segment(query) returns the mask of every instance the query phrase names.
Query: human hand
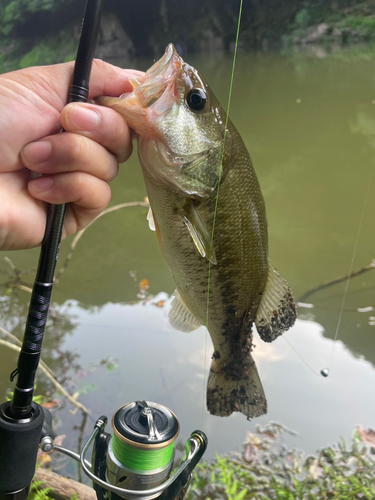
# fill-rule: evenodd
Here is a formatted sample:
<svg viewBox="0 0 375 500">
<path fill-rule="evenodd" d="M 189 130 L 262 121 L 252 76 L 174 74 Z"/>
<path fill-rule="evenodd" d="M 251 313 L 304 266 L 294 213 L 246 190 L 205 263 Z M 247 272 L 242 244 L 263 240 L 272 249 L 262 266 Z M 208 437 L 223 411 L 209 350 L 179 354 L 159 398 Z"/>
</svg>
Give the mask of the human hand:
<svg viewBox="0 0 375 500">
<path fill-rule="evenodd" d="M 117 175 L 118 163 L 128 160 L 132 150 L 131 132 L 121 116 L 109 108 L 83 103 L 71 103 L 64 107 L 73 70 L 73 62 L 51 66 L 35 67 L 0 75 L 0 246 L 0 250 L 7 250 L 31 248 L 40 244 L 44 234 L 48 204 L 59 204 L 68 203 L 62 237 L 69 235 L 87 226 L 107 206 L 111 195 L 108 183 Z M 94 60 L 91 74 L 89 99 L 102 95 L 118 96 L 133 89 L 128 80 L 130 76 L 139 77 L 143 73 L 133 70 L 123 70 L 99 60 Z M 61 124 L 66 132 L 60 134 Z"/>
</svg>

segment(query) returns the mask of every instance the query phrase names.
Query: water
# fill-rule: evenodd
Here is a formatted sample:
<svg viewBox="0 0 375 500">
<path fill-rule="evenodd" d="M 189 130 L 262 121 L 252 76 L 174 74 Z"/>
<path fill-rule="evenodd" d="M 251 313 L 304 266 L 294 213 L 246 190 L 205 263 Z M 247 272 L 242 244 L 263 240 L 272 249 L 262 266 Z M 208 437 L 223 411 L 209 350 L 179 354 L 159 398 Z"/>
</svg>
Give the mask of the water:
<svg viewBox="0 0 375 500">
<path fill-rule="evenodd" d="M 205 388 L 212 351 L 211 341 L 204 328 L 188 334 L 172 330 L 167 321 L 169 298 L 175 287 L 158 247 L 155 234 L 148 229 L 145 207 L 131 207 L 104 216 L 88 229 L 77 245 L 67 269 L 54 289 L 55 312 L 62 317 L 51 324 L 45 338 L 45 359 L 71 392 L 82 391 L 78 399 L 91 410 L 83 435 L 88 435 L 96 418 L 104 413 L 109 416 L 124 403 L 138 399 L 154 400 L 171 408 L 181 421 L 181 441 L 198 427 L 208 433 L 209 445 L 206 457 L 241 449 L 247 430 L 253 431 L 256 425 L 275 420 L 298 432 L 298 436 L 284 435 L 286 444 L 312 452 L 343 437 L 349 440 L 355 425 L 373 426 L 375 370 L 375 311 L 358 312 L 357 308 L 374 307 L 375 271 L 368 271 L 350 282 L 331 365 L 332 349 L 346 282 L 316 293 L 305 300 L 316 307 L 299 309 L 295 327 L 272 344 L 265 344 L 255 335 L 255 358 L 268 401 L 269 414 L 249 422 L 240 413 L 222 419 L 209 415 L 205 408 Z M 236 68 L 231 109 L 231 117 L 250 151 L 266 202 L 269 226 L 270 255 L 274 264 L 291 285 L 296 299 L 314 286 L 349 273 L 360 222 L 363 218 L 353 265 L 354 271 L 368 264 L 375 258 L 375 241 L 373 219 L 375 208 L 374 148 L 375 144 L 374 49 L 365 52 L 339 51 L 328 55 L 299 53 L 240 54 Z M 143 200 L 146 195 L 137 158 L 133 155 L 112 184 L 112 204 Z M 222 103 L 226 103 L 231 67 L 231 58 L 207 58 L 195 56 L 187 59 L 203 73 Z M 29 294 L 21 290 L 6 295 L 5 286 L 0 289 L 4 296 L 0 303 L 1 325 L 21 336 Z M 65 404 L 53 410 L 57 434 L 67 434 L 64 444 L 76 450 L 81 436 L 81 415 L 70 413 L 71 405 Z M 35 268 L 39 250 L 1 253 L 0 270 L 10 270 L 3 257 L 8 256 L 19 269 Z M 16 361 L 16 354 L 0 346 L 0 394 L 3 399 Z M 55 459 L 54 466 L 72 475 L 76 474 L 75 465 L 63 459 Z M 147 301 L 139 301 L 137 282 L 148 279 Z M 71 240 L 62 243 L 58 267 L 64 262 Z M 331 372 L 327 379 L 318 374 L 328 364 Z M 37 389 L 42 392 L 47 384 L 40 378 Z M 150 63 L 140 61 L 138 67 L 145 68 Z M 24 276 L 23 281 L 32 283 L 32 276 Z M 5 283 L 9 278 L 1 274 L 0 283 Z"/>
</svg>

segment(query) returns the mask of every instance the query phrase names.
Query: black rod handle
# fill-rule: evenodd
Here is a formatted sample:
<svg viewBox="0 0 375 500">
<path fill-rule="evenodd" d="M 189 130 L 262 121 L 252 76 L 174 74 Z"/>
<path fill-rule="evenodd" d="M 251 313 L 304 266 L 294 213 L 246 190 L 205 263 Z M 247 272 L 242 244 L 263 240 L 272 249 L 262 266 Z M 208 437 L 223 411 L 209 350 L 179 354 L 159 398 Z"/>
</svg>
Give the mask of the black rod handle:
<svg viewBox="0 0 375 500">
<path fill-rule="evenodd" d="M 11 381 L 17 374 L 18 376 L 11 404 L 12 415 L 16 418 L 23 418 L 30 413 L 35 381 L 35 376 L 40 358 L 45 327 L 52 293 L 53 281 L 61 238 L 65 214 L 66 205 L 51 205 L 47 214 L 46 229 L 42 244 L 37 272 L 29 308 L 22 348 L 19 356 L 17 368 L 11 375 Z M 68 96 L 68 102 L 87 102 L 89 91 L 89 79 L 100 25 L 100 21 L 104 0 L 87 0 L 72 81 Z"/>
</svg>

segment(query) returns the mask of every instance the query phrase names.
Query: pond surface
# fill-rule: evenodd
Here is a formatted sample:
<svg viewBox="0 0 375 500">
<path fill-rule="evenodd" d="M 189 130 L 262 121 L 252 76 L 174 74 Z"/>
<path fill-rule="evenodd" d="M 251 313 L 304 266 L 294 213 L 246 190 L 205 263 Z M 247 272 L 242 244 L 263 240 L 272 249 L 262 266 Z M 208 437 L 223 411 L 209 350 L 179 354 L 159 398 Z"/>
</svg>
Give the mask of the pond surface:
<svg viewBox="0 0 375 500">
<path fill-rule="evenodd" d="M 247 431 L 253 431 L 258 424 L 276 421 L 297 432 L 298 436 L 284 435 L 286 445 L 312 452 L 343 437 L 349 441 L 355 425 L 373 426 L 375 410 L 375 309 L 375 272 L 370 270 L 350 281 L 335 343 L 335 337 L 347 281 L 313 294 L 304 300 L 315 307 L 299 307 L 297 325 L 272 344 L 264 344 L 255 333 L 255 358 L 268 401 L 268 414 L 250 422 L 241 413 L 225 418 L 210 416 L 205 407 L 206 382 L 213 348 L 204 326 L 189 334 L 176 331 L 168 323 L 168 309 L 174 284 L 157 244 L 155 234 L 148 229 L 145 207 L 130 207 L 112 212 L 97 220 L 80 239 L 67 268 L 54 288 L 55 317 L 46 334 L 44 357 L 71 393 L 82 391 L 78 398 L 91 412 L 83 432 L 87 437 L 97 417 L 104 413 L 109 416 L 124 403 L 138 399 L 148 399 L 168 406 L 179 417 L 183 442 L 196 427 L 207 432 L 210 444 L 205 459 L 234 450 L 240 451 Z M 364 51 L 340 51 L 330 54 L 282 53 L 239 55 L 236 67 L 230 115 L 249 149 L 261 186 L 267 207 L 270 255 L 274 264 L 293 289 L 296 300 L 313 287 L 361 268 L 375 259 L 375 180 L 374 176 L 375 140 L 375 48 Z M 143 200 L 146 194 L 137 158 L 134 153 L 112 185 L 112 204 Z M 224 106 L 227 100 L 232 58 L 206 58 L 193 56 L 185 58 L 202 72 Z M 2 286 L 0 325 L 21 337 L 29 294 L 21 289 L 6 295 L 7 286 Z M 67 435 L 64 444 L 77 450 L 80 436 L 81 415 L 71 415 L 71 405 L 65 402 L 62 407 L 53 410 L 57 433 Z M 36 268 L 39 250 L 1 253 L 0 269 L 6 273 L 10 268 L 3 258 L 7 255 L 19 269 Z M 0 345 L 0 394 L 2 399 L 10 386 L 9 375 L 16 365 L 16 354 Z M 62 266 L 72 241 L 72 237 L 62 243 L 58 267 Z M 60 459 L 54 465 L 75 476 L 75 465 Z M 147 280 L 149 288 L 143 292 L 144 301 L 138 297 L 140 280 Z M 328 379 L 319 375 L 320 370 L 327 367 L 331 370 Z M 136 67 L 144 70 L 150 62 L 140 61 Z M 33 275 L 25 275 L 21 280 L 31 284 Z M 41 391 L 46 387 L 42 377 L 37 388 Z M 1 284 L 10 279 L 1 274 Z"/>
</svg>

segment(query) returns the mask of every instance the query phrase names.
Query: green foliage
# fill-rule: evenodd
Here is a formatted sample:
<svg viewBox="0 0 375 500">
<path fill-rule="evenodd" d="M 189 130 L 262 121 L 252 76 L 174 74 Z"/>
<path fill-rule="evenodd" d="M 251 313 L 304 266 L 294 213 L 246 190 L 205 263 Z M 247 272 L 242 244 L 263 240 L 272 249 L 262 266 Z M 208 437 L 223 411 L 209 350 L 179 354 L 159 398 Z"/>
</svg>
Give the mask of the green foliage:
<svg viewBox="0 0 375 500">
<path fill-rule="evenodd" d="M 33 395 L 32 401 L 40 405 L 42 405 L 45 401 L 46 400 L 45 396 L 41 395 L 35 395 L 35 392 Z M 14 393 L 11 391 L 9 391 L 6 395 L 6 399 L 7 401 L 11 401 Z M 36 391 L 37 387 L 37 385 L 34 386 L 34 391 Z"/>
<path fill-rule="evenodd" d="M 309 6 L 310 5 L 306 2 L 305 1 L 303 8 L 296 14 L 294 23 L 295 23 L 297 30 L 298 28 L 302 29 L 307 28 L 311 23 L 311 16 Z"/>
<path fill-rule="evenodd" d="M 18 68 L 21 69 L 32 66 L 53 64 L 63 62 L 74 59 L 76 50 L 77 42 L 73 37 L 68 38 L 68 36 L 64 34 L 60 34 L 60 36 L 55 39 L 47 39 L 35 46 L 20 59 L 17 65 Z"/>
<path fill-rule="evenodd" d="M 4 35 L 8 35 L 16 25 L 21 24 L 27 20 L 30 15 L 40 11 L 56 11 L 60 9 L 62 5 L 70 0 L 3 0 L 0 4 L 0 33 Z"/>
<path fill-rule="evenodd" d="M 51 497 L 49 497 L 48 493 L 52 491 L 52 488 L 41 488 L 41 487 L 43 483 L 40 481 L 32 481 L 30 490 L 28 498 L 28 500 L 50 500 Z"/>
<path fill-rule="evenodd" d="M 357 32 L 360 37 L 366 40 L 370 39 L 375 38 L 375 17 L 367 17 L 350 15 L 343 20 L 340 24 L 340 28 L 349 28 Z"/>
<path fill-rule="evenodd" d="M 323 448 L 316 457 L 304 457 L 303 453 L 293 450 L 287 450 L 277 441 L 275 432 L 271 440 L 263 430 L 261 438 L 253 435 L 247 445 L 252 447 L 252 462 L 246 462 L 238 453 L 223 457 L 217 456 L 212 464 L 199 464 L 194 471 L 189 500 L 214 500 L 218 498 L 226 500 L 321 500 L 328 499 L 353 500 L 359 498 L 371 500 L 375 497 L 375 456 L 360 440 L 358 434 L 353 435 L 352 445 L 348 446 L 343 439 L 336 446 Z"/>
</svg>

